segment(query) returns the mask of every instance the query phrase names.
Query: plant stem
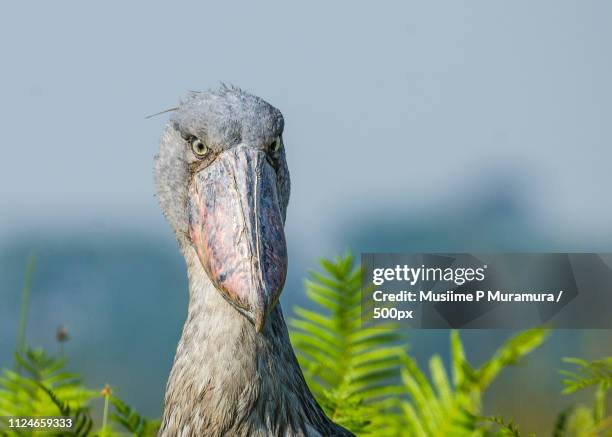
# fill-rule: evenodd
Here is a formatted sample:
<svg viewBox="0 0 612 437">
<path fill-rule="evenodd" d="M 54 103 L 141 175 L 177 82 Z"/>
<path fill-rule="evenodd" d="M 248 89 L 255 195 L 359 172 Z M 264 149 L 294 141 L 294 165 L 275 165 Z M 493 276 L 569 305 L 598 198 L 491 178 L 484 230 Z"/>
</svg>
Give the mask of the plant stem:
<svg viewBox="0 0 612 437">
<path fill-rule="evenodd" d="M 107 433 L 108 410 L 109 408 L 109 395 L 105 395 L 104 398 L 104 404 L 103 417 L 102 426 L 101 437 L 106 437 Z"/>
<path fill-rule="evenodd" d="M 25 337 L 26 333 L 27 319 L 29 307 L 29 300 L 33 274 L 36 262 L 36 257 L 33 252 L 29 257 L 27 262 L 24 280 L 24 285 L 22 291 L 22 298 L 19 323 L 17 336 L 16 349 L 16 353 L 22 353 L 26 347 L 26 341 Z M 16 367 L 19 367 L 16 362 Z"/>
<path fill-rule="evenodd" d="M 604 419 L 605 415 L 606 392 L 608 388 L 605 382 L 601 382 L 597 387 L 595 392 L 594 413 L 594 420 L 596 424 L 600 422 Z"/>
</svg>

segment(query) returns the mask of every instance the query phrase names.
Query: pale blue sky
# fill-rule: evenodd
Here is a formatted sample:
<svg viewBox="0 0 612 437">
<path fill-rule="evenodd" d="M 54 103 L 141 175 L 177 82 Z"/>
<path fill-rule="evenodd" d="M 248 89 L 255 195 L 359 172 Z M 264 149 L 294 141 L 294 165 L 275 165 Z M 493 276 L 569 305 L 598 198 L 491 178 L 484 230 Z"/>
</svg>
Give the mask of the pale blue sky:
<svg viewBox="0 0 612 437">
<path fill-rule="evenodd" d="M 236 84 L 264 97 L 283 111 L 286 119 L 285 141 L 294 184 L 287 231 L 315 253 L 345 220 L 354 220 L 357 212 L 381 205 L 417 215 L 460 199 L 477 196 L 481 187 L 501 175 L 514 180 L 539 227 L 570 239 L 594 237 L 610 230 L 612 211 L 609 199 L 612 128 L 611 2 L 601 1 L 478 1 L 412 2 L 117 2 L 4 2 L 0 9 L 2 158 L 0 162 L 0 232 L 51 228 L 112 229 L 117 226 L 156 230 L 165 225 L 153 195 L 151 161 L 166 117 L 144 120 L 144 116 L 172 106 L 186 90 L 216 86 L 221 81 Z"/>
</svg>

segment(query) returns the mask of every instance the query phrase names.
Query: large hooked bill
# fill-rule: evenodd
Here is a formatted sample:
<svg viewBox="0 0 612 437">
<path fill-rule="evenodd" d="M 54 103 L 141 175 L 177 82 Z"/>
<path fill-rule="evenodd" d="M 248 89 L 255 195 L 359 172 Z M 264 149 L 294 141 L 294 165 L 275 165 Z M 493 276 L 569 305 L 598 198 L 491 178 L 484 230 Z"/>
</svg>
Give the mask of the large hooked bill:
<svg viewBox="0 0 612 437">
<path fill-rule="evenodd" d="M 267 316 L 277 302 L 285 281 L 287 269 L 287 252 L 276 182 L 276 174 L 263 151 L 242 145 L 222 152 L 211 164 L 194 174 L 189 190 L 188 208 L 191 238 L 201 263 L 214 285 L 224 298 L 253 323 L 258 332 L 262 332 Z"/>
</svg>

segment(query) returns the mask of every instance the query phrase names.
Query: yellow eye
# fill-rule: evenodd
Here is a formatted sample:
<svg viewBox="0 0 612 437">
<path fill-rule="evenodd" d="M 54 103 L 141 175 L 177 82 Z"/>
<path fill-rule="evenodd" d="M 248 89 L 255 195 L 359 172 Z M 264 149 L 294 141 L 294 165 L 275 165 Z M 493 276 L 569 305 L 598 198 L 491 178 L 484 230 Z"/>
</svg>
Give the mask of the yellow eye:
<svg viewBox="0 0 612 437">
<path fill-rule="evenodd" d="M 274 152 L 278 152 L 281 149 L 282 145 L 282 139 L 279 135 L 274 141 L 271 146 L 271 150 Z"/>
<path fill-rule="evenodd" d="M 198 157 L 203 157 L 208 152 L 208 148 L 200 139 L 196 138 L 195 138 L 191 141 L 191 145 L 193 153 Z"/>
</svg>

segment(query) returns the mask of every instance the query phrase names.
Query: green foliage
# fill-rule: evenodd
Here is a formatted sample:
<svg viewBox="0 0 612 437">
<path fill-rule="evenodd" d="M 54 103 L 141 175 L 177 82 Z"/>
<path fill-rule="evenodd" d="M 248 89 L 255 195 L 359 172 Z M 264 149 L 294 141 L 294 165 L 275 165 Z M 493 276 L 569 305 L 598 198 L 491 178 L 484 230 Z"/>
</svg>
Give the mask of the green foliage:
<svg viewBox="0 0 612 437">
<path fill-rule="evenodd" d="M 117 411 L 111 414 L 111 420 L 119 424 L 133 435 L 138 437 L 155 436 L 160 425 L 160 420 L 150 420 L 143 417 L 136 411 L 130 407 L 118 398 L 114 396 L 110 396 L 110 400 Z"/>
<path fill-rule="evenodd" d="M 594 398 L 592 406 L 576 405 L 559 414 L 555 427 L 554 437 L 585 437 L 612 436 L 612 416 L 606 417 L 606 398 L 612 384 L 612 357 L 608 357 L 590 362 L 576 358 L 565 358 L 564 362 L 577 366 L 574 371 L 563 370 L 559 371 L 563 376 L 564 394 L 569 394 L 582 390 L 594 387 Z"/>
<path fill-rule="evenodd" d="M 407 357 L 405 367 L 402 372 L 402 378 L 410 398 L 401 402 L 404 415 L 400 420 L 396 435 L 427 437 L 432 436 L 480 436 L 489 435 L 486 422 L 492 422 L 479 417 L 481 413 L 481 400 L 484 392 L 504 367 L 514 364 L 542 343 L 548 332 L 542 329 L 532 329 L 521 333 L 513 337 L 500 347 L 490 360 L 486 361 L 480 368 L 473 368 L 466 359 L 458 331 L 451 331 L 451 366 L 453 378 L 451 382 L 440 357 L 436 354 L 429 360 L 429 371 L 431 382 L 419 368 L 414 360 Z M 499 421 L 493 422 L 503 426 L 503 430 L 519 433 L 515 426 Z"/>
<path fill-rule="evenodd" d="M 577 369 L 575 372 L 563 370 L 560 373 L 565 376 L 563 383 L 565 387 L 563 393 L 568 394 L 592 386 L 599 385 L 607 389 L 612 385 L 612 357 L 602 359 L 590 362 L 577 358 L 565 358 L 563 362 L 576 365 Z"/>
<path fill-rule="evenodd" d="M 427 375 L 407 352 L 406 342 L 399 328 L 393 324 L 366 329 L 361 327 L 362 305 L 360 287 L 361 269 L 355 266 L 351 254 L 333 260 L 321 260 L 322 272 L 310 272 L 305 291 L 317 310 L 295 307 L 295 317 L 290 320 L 291 338 L 309 386 L 329 416 L 359 435 L 427 437 L 465 436 L 480 437 L 522 436 L 516 423 L 501 416 L 483 416 L 481 403 L 484 392 L 505 367 L 517 363 L 544 341 L 548 331 L 541 329 L 526 330 L 510 338 L 480 367 L 473 367 L 467 360 L 459 332 L 452 330 L 450 338 L 450 365 L 447 371 L 439 354 L 430 358 Z M 25 330 L 33 264 L 32 257 L 27 270 L 14 370 L 5 368 L 0 375 L 0 416 L 68 416 L 77 424 L 71 431 L 62 433 L 4 430 L 0 419 L 0 437 L 53 435 L 114 437 L 127 435 L 142 437 L 155 436 L 159 427 L 159 421 L 147 419 L 114 395 L 107 385 L 101 392 L 85 388 L 78 375 L 65 370 L 65 360 L 52 357 L 42 350 L 27 348 Z M 572 358 L 564 361 L 577 367 L 574 371 L 563 371 L 565 394 L 594 387 L 593 406 L 577 406 L 561 412 L 555 425 L 553 437 L 580 437 L 611 436 L 612 417 L 606 417 L 606 396 L 612 384 L 612 357 L 590 362 Z M 95 431 L 91 411 L 101 405 L 103 410 L 101 426 Z"/>
<path fill-rule="evenodd" d="M 77 437 L 92 435 L 93 421 L 91 414 L 94 401 L 101 398 L 100 392 L 85 388 L 76 374 L 65 371 L 65 360 L 53 358 L 40 349 L 26 349 L 23 355 L 16 354 L 16 360 L 24 374 L 5 368 L 0 379 L 0 416 L 62 416 L 72 418 L 74 425 L 70 432 L 64 431 L 61 435 Z M 115 396 L 109 396 L 115 411 L 111 415 L 112 420 L 131 435 L 142 437 L 155 436 L 160 422 L 145 419 Z M 7 422 L 0 422 L 0 436 L 29 436 L 60 435 L 50 431 L 39 431 L 35 432 L 23 430 L 2 431 L 2 425 L 7 429 Z M 110 426 L 104 426 L 93 434 L 107 437 L 123 435 Z"/>
<path fill-rule="evenodd" d="M 16 352 L 15 357 L 18 366 L 25 374 L 6 369 L 0 377 L 0 416 L 63 416 L 72 418 L 75 424 L 72 435 L 86 435 L 92 426 L 88 405 L 89 401 L 95 397 L 96 393 L 86 389 L 82 386 L 77 375 L 64 371 L 64 360 L 58 360 L 48 355 L 41 349 L 25 349 L 23 354 Z M 22 432 L 17 435 L 37 435 L 37 434 Z"/>
<path fill-rule="evenodd" d="M 60 399 L 56 393 L 41 383 L 39 383 L 40 387 L 45 391 L 49 398 L 57 408 L 61 416 L 67 418 L 71 418 L 74 424 L 69 432 L 65 432 L 61 434 L 77 437 L 83 437 L 89 435 L 93 425 L 93 422 L 89 414 L 89 408 L 85 406 L 81 406 L 74 410 L 71 408 L 69 403 Z"/>
<path fill-rule="evenodd" d="M 515 363 L 541 344 L 548 332 L 544 329 L 535 329 L 523 332 L 510 339 L 480 368 L 472 368 L 467 361 L 458 332 L 451 332 L 452 382 L 440 356 L 434 355 L 429 362 L 430 381 L 408 354 L 399 329 L 394 324 L 365 330 L 361 325 L 361 269 L 354 266 L 352 256 L 348 254 L 333 261 L 321 260 L 322 272 L 311 272 L 306 284 L 306 294 L 317 307 L 317 311 L 295 308 L 296 317 L 290 321 L 292 341 L 309 386 L 331 418 L 359 435 L 434 436 L 484 436 L 488 427 L 479 420 L 482 393 L 505 367 Z"/>
<path fill-rule="evenodd" d="M 66 408 L 73 410 L 79 410 L 96 395 L 81 386 L 78 376 L 64 371 L 64 360 L 58 360 L 48 355 L 41 349 L 26 349 L 23 355 L 16 353 L 15 358 L 20 368 L 26 371 L 23 375 L 7 368 L 0 377 L 0 416 L 12 415 L 31 416 L 41 416 L 57 414 L 58 406 L 53 397 L 61 399 Z"/>
<path fill-rule="evenodd" d="M 490 424 L 494 426 L 495 430 L 487 429 L 485 433 L 486 436 L 497 437 L 521 437 L 522 435 L 519 428 L 512 420 L 508 421 L 501 416 L 489 416 L 480 418 L 480 422 Z M 535 434 L 530 434 L 530 436 L 535 437 Z"/>
<path fill-rule="evenodd" d="M 369 429 L 381 432 L 386 425 L 380 412 L 389 409 L 389 395 L 402 393 L 403 389 L 398 385 L 399 373 L 405 354 L 405 346 L 401 346 L 402 335 L 393 325 L 387 325 L 385 329 L 361 329 L 361 268 L 355 267 L 350 253 L 333 261 L 321 260 L 322 272 L 310 272 L 310 278 L 305 282 L 307 296 L 319 307 L 317 312 L 298 307 L 294 309 L 296 317 L 290 320 L 291 338 L 308 384 L 326 412 L 333 420 L 357 432 L 366 433 Z"/>
</svg>

